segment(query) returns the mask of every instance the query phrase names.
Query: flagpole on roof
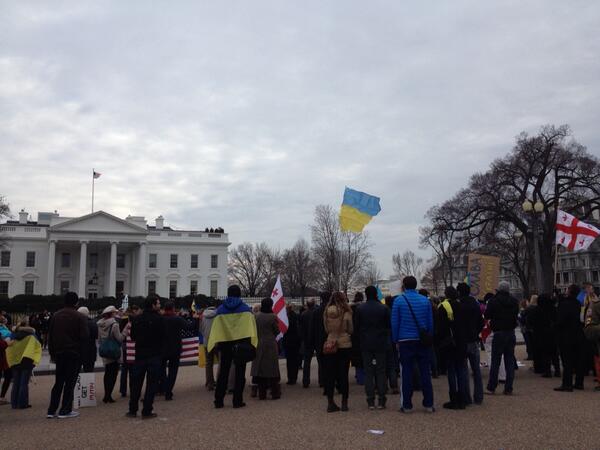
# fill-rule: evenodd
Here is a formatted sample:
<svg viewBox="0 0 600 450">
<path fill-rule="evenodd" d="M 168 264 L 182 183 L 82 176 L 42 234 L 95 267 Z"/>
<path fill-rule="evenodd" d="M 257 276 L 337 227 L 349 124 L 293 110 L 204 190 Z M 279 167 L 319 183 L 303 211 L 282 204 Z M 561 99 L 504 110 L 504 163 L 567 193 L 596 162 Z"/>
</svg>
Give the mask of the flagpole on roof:
<svg viewBox="0 0 600 450">
<path fill-rule="evenodd" d="M 92 198 L 91 211 L 93 214 L 94 210 L 94 194 L 95 174 L 95 170 L 93 167 L 92 176 Z"/>
</svg>

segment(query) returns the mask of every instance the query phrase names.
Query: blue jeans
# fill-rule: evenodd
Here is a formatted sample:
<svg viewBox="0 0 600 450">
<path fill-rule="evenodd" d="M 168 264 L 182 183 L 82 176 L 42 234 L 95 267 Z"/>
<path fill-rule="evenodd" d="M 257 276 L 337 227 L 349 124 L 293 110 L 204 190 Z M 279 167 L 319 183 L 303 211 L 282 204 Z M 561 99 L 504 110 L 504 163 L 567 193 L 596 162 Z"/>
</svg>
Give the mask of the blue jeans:
<svg viewBox="0 0 600 450">
<path fill-rule="evenodd" d="M 403 409 L 408 410 L 412 409 L 413 379 L 412 381 L 413 371 L 413 367 L 417 364 L 419 368 L 420 375 L 423 394 L 423 406 L 427 408 L 433 407 L 433 392 L 430 369 L 431 363 L 431 349 L 426 347 L 422 346 L 420 342 L 416 341 L 404 341 L 398 343 L 398 350 L 402 373 L 402 394 L 401 405 Z"/>
<path fill-rule="evenodd" d="M 468 373 L 467 362 L 465 358 L 458 358 L 454 356 L 450 356 L 447 360 L 447 374 L 450 396 L 450 401 L 466 405 L 468 393 Z"/>
<path fill-rule="evenodd" d="M 29 404 L 29 398 L 28 385 L 33 370 L 29 368 L 12 368 L 12 380 L 13 384 L 11 394 L 11 405 L 13 409 L 25 409 Z"/>
<path fill-rule="evenodd" d="M 483 384 L 480 363 L 480 351 L 479 342 L 472 342 L 467 344 L 467 359 L 471 368 L 473 379 L 473 395 L 471 398 L 471 392 L 470 388 L 469 377 L 467 377 L 467 396 L 466 398 L 467 404 L 475 403 L 480 405 L 483 401 Z"/>
<path fill-rule="evenodd" d="M 504 387 L 504 393 L 512 393 L 513 389 L 515 366 L 516 362 L 514 353 L 516 342 L 515 332 L 513 330 L 509 331 L 495 331 L 493 334 L 492 344 L 491 365 L 487 389 L 493 393 L 498 385 L 498 375 L 499 367 L 503 357 L 506 373 L 506 381 Z"/>
</svg>

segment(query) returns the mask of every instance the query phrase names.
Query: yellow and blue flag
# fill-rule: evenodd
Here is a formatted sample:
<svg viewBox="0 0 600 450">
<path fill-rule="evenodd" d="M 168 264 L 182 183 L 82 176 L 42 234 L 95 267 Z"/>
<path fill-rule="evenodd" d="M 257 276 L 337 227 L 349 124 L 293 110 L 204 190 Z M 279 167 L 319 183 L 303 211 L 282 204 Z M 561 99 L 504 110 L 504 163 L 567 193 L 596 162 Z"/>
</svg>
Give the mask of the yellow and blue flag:
<svg viewBox="0 0 600 450">
<path fill-rule="evenodd" d="M 253 315 L 249 306 L 242 302 L 241 298 L 231 297 L 227 297 L 222 305 L 218 307 L 216 315 L 211 324 L 211 330 L 208 338 L 207 349 L 210 353 L 217 343 L 234 341 L 249 338 L 253 346 L 257 347 L 258 341 L 256 323 Z"/>
<path fill-rule="evenodd" d="M 380 198 L 346 187 L 345 190 L 339 218 L 340 222 L 340 226 L 343 231 L 349 231 L 357 233 L 361 232 L 364 228 L 371 220 L 375 216 L 381 211 L 380 202 Z"/>
</svg>

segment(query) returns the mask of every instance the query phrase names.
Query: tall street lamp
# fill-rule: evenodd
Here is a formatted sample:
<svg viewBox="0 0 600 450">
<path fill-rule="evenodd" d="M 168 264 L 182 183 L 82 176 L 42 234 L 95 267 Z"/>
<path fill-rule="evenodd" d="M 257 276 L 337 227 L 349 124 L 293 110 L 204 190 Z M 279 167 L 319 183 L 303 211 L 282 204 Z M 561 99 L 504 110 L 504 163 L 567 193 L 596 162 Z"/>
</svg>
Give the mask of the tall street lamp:
<svg viewBox="0 0 600 450">
<path fill-rule="evenodd" d="M 544 203 L 538 200 L 534 203 L 526 199 L 522 206 L 524 212 L 531 215 L 532 230 L 535 262 L 536 280 L 536 286 L 538 295 L 543 292 L 543 277 L 540 256 L 538 235 L 539 217 L 544 211 Z"/>
</svg>

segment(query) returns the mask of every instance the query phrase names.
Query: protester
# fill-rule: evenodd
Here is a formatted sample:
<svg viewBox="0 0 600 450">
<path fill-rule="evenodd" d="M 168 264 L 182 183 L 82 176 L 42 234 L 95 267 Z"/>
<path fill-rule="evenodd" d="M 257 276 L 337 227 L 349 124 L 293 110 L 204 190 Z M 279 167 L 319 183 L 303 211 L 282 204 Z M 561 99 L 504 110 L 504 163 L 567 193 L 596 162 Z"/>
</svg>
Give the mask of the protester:
<svg viewBox="0 0 600 450">
<path fill-rule="evenodd" d="M 320 305 L 316 307 L 312 315 L 310 328 L 311 330 L 311 338 L 312 346 L 315 350 L 318 366 L 318 371 L 319 387 L 325 387 L 325 377 L 324 372 L 325 368 L 323 360 L 323 348 L 327 335 L 324 324 L 324 312 L 331 295 L 329 292 L 320 292 Z M 323 395 L 327 395 L 325 391 Z"/>
<path fill-rule="evenodd" d="M 0 315 L 0 377 L 3 381 L 0 390 L 0 405 L 6 405 L 8 402 L 5 397 L 11 382 L 12 376 L 12 372 L 6 360 L 6 352 L 5 352 L 11 337 L 11 331 L 6 327 L 7 321 L 4 316 Z"/>
<path fill-rule="evenodd" d="M 349 392 L 348 375 L 352 344 L 351 335 L 353 331 L 352 314 L 345 295 L 341 292 L 334 292 L 324 309 L 323 319 L 326 336 L 325 343 L 327 347 L 323 349 L 323 359 L 325 390 L 328 401 L 327 412 L 335 412 L 340 410 L 334 400 L 334 390 L 337 385 L 342 396 L 341 411 L 348 411 L 348 400 Z"/>
<path fill-rule="evenodd" d="M 532 328 L 529 325 L 528 316 L 538 307 L 538 295 L 532 295 L 529 301 L 524 299 L 521 303 L 521 310 L 518 317 L 519 326 L 526 346 L 527 360 L 533 360 L 535 365 L 534 351 L 533 332 Z"/>
<path fill-rule="evenodd" d="M 49 324 L 51 317 L 50 313 L 46 310 L 44 310 L 40 317 L 41 324 L 40 328 L 41 332 L 41 337 L 43 349 L 47 349 L 48 334 Z"/>
<path fill-rule="evenodd" d="M 311 322 L 315 311 L 315 303 L 314 299 L 309 299 L 306 303 L 306 309 L 300 314 L 299 321 L 299 325 L 302 344 L 302 366 L 303 371 L 302 382 L 303 388 L 308 388 L 310 385 L 312 360 L 315 353 L 315 349 L 312 334 Z M 318 377 L 318 382 L 320 386 L 323 383 L 319 372 Z"/>
<path fill-rule="evenodd" d="M 481 405 L 483 401 L 483 385 L 480 362 L 480 335 L 484 326 L 484 321 L 479 304 L 470 294 L 470 286 L 465 283 L 458 283 L 457 288 L 458 298 L 465 317 L 465 328 L 466 352 L 467 360 L 470 366 L 473 379 L 473 394 L 471 397 L 470 385 L 468 375 L 466 382 L 466 396 L 465 401 L 467 405 L 474 403 L 477 405 Z"/>
<path fill-rule="evenodd" d="M 163 315 L 165 332 L 165 337 L 162 362 L 161 363 L 161 378 L 159 384 L 159 392 L 164 393 L 166 402 L 173 400 L 173 389 L 176 382 L 180 362 L 182 347 L 182 331 L 187 328 L 187 323 L 185 319 L 176 315 L 173 302 L 167 302 L 165 306 Z"/>
<path fill-rule="evenodd" d="M 399 360 L 397 346 L 393 339 L 392 334 L 390 330 L 389 341 L 386 350 L 386 378 L 387 380 L 386 387 L 388 384 L 392 395 L 396 395 L 400 394 L 398 380 L 400 373 Z M 385 297 L 385 304 L 390 312 L 390 321 L 394 301 L 394 297 L 390 295 Z"/>
<path fill-rule="evenodd" d="M 240 288 L 236 284 L 228 287 L 227 297 L 223 303 L 218 307 L 216 315 L 212 322 L 208 345 L 209 353 L 216 345 L 218 348 L 220 361 L 214 403 L 215 408 L 223 408 L 225 395 L 227 387 L 227 379 L 232 362 L 235 362 L 235 381 L 233 397 L 233 408 L 239 408 L 247 406 L 243 401 L 243 393 L 245 382 L 246 363 L 254 359 L 257 343 L 257 335 L 256 322 L 249 306 L 242 301 Z"/>
<path fill-rule="evenodd" d="M 123 338 L 122 347 L 122 358 L 120 375 L 119 390 L 122 398 L 127 397 L 128 387 L 128 378 L 130 378 L 131 373 L 134 363 L 133 358 L 128 358 L 127 351 L 127 341 L 130 337 L 131 323 L 132 318 L 139 315 L 142 311 L 140 307 L 136 305 L 133 305 L 126 310 L 124 315 L 120 318 L 119 327 Z"/>
<path fill-rule="evenodd" d="M 417 279 L 412 276 L 407 276 L 402 281 L 402 293 L 395 298 L 391 316 L 392 333 L 394 341 L 398 345 L 399 357 L 402 370 L 402 400 L 401 411 L 407 413 L 411 412 L 413 408 L 412 400 L 413 390 L 413 367 L 417 364 L 419 369 L 423 395 L 423 406 L 427 412 L 434 412 L 433 400 L 433 392 L 430 369 L 431 365 L 431 342 L 434 330 L 431 306 L 427 298 L 417 293 Z"/>
<path fill-rule="evenodd" d="M 584 390 L 585 346 L 585 338 L 583 332 L 583 325 L 580 319 L 581 304 L 577 298 L 580 292 L 579 286 L 573 285 L 569 285 L 567 296 L 560 298 L 557 308 L 557 316 L 556 327 L 558 347 L 563 365 L 563 371 L 562 384 L 553 390 L 564 392 L 571 392 L 575 389 Z M 573 374 L 575 374 L 575 384 L 573 384 Z"/>
<path fill-rule="evenodd" d="M 102 358 L 105 370 L 103 379 L 104 389 L 104 396 L 102 401 L 105 403 L 113 403 L 116 401 L 112 398 L 112 394 L 118 375 L 120 362 L 122 357 L 121 347 L 124 339 L 120 331 L 119 325 L 115 319 L 115 315 L 118 310 L 113 306 L 108 306 L 103 310 L 101 319 L 97 322 L 100 351 L 100 355 Z"/>
<path fill-rule="evenodd" d="M 208 339 L 209 339 L 212 322 L 217 312 L 216 307 L 210 306 L 203 311 L 199 321 L 200 333 L 202 335 L 204 344 L 203 349 L 205 353 L 205 386 L 208 391 L 213 391 L 215 387 L 214 369 L 215 349 L 209 352 L 207 349 Z"/>
<path fill-rule="evenodd" d="M 50 320 L 48 336 L 48 348 L 51 359 L 56 365 L 55 374 L 55 382 L 51 392 L 51 398 L 47 414 L 47 418 L 55 418 L 62 397 L 62 403 L 58 415 L 59 419 L 73 418 L 79 416 L 79 412 L 72 410 L 74 390 L 81 365 L 82 349 L 89 337 L 89 330 L 86 318 L 75 310 L 79 299 L 75 292 L 67 292 L 64 298 L 65 306 L 54 314 Z"/>
<path fill-rule="evenodd" d="M 364 385 L 365 378 L 365 374 L 360 343 L 360 339 L 358 333 L 353 333 L 351 337 L 352 342 L 351 359 L 351 364 L 355 370 L 355 379 L 358 385 Z M 353 320 L 353 326 L 356 331 L 356 313 L 357 307 L 363 303 L 364 297 L 362 292 L 356 292 L 354 298 L 351 308 Z"/>
<path fill-rule="evenodd" d="M 286 307 L 289 326 L 282 339 L 282 345 L 285 352 L 286 359 L 287 379 L 287 385 L 295 385 L 297 382 L 298 374 L 301 362 L 301 356 L 300 352 L 301 344 L 301 338 L 298 314 L 295 312 L 292 304 L 288 304 Z"/>
<path fill-rule="evenodd" d="M 12 409 L 23 409 L 30 408 L 29 399 L 29 381 L 31 377 L 33 369 L 41 360 L 42 347 L 35 329 L 29 326 L 26 319 L 16 327 L 12 335 L 12 341 L 7 350 L 7 355 L 8 364 L 12 371 L 12 380 L 11 405 Z"/>
<path fill-rule="evenodd" d="M 363 365 L 365 372 L 365 389 L 368 408 L 371 410 L 375 409 L 375 388 L 377 388 L 378 398 L 378 409 L 384 409 L 386 405 L 387 382 L 386 377 L 386 351 L 389 345 L 391 332 L 390 320 L 391 316 L 389 309 L 378 300 L 377 288 L 369 285 L 365 290 L 367 301 L 357 307 L 353 317 L 355 329 L 353 335 L 358 335 L 361 348 Z"/>
<path fill-rule="evenodd" d="M 258 396 L 259 400 L 265 400 L 267 397 L 267 390 L 271 389 L 271 395 L 274 400 L 279 399 L 281 395 L 279 366 L 278 355 L 278 348 L 276 337 L 279 333 L 279 329 L 277 317 L 272 311 L 273 301 L 271 298 L 264 298 L 261 302 L 261 307 L 260 311 L 256 316 L 256 323 L 258 342 L 256 357 L 252 363 L 251 374 L 253 378 L 253 382 L 258 386 Z"/>
<path fill-rule="evenodd" d="M 89 335 L 84 344 L 82 350 L 82 367 L 81 371 L 84 373 L 89 372 L 93 372 L 97 355 L 97 346 L 96 341 L 98 338 L 98 327 L 96 322 L 89 317 L 89 309 L 86 307 L 80 307 L 77 311 L 85 317 L 87 322 Z"/>
<path fill-rule="evenodd" d="M 598 332 L 600 329 L 600 299 L 595 292 L 592 283 L 584 283 L 584 287 L 586 295 L 585 303 L 586 307 L 584 314 L 584 332 L 587 339 L 595 346 L 594 361 L 594 366 L 597 384 L 594 389 L 596 391 L 600 391 L 600 333 Z"/>
<path fill-rule="evenodd" d="M 138 316 L 132 318 L 130 334 L 131 338 L 135 343 L 135 362 L 132 368 L 131 374 L 129 410 L 126 416 L 132 418 L 137 417 L 143 383 L 146 378 L 146 387 L 143 402 L 142 419 L 150 419 L 158 416 L 153 411 L 153 404 L 159 381 L 163 347 L 163 343 L 165 339 L 165 328 L 163 318 L 159 313 L 161 305 L 158 296 L 150 296 L 145 300 L 143 313 Z"/>
<path fill-rule="evenodd" d="M 445 300 L 441 302 L 438 308 L 439 317 L 438 323 L 439 327 L 436 331 L 436 338 L 439 348 L 440 354 L 446 365 L 449 390 L 449 402 L 444 403 L 443 407 L 447 409 L 465 409 L 468 395 L 468 373 L 466 357 L 467 353 L 467 316 L 462 304 L 458 300 L 457 290 L 451 286 L 445 288 Z"/>
<path fill-rule="evenodd" d="M 485 318 L 490 320 L 490 326 L 493 333 L 492 339 L 491 360 L 491 365 L 487 388 L 487 391 L 491 394 L 495 393 L 498 383 L 498 376 L 501 360 L 503 359 L 506 372 L 506 380 L 504 386 L 504 395 L 512 395 L 513 391 L 514 377 L 516 361 L 514 352 L 516 343 L 515 330 L 517 326 L 517 318 L 519 311 L 519 304 L 517 300 L 510 295 L 510 286 L 508 282 L 503 281 L 499 283 L 497 294 L 492 298 L 488 302 L 485 313 Z"/>
<path fill-rule="evenodd" d="M 540 294 L 537 299 L 537 306 L 530 311 L 527 315 L 527 326 L 531 329 L 531 333 L 534 362 L 534 372 L 540 374 L 545 378 L 552 378 L 552 364 L 555 368 L 555 376 L 560 377 L 560 368 L 558 358 L 555 330 L 556 322 L 556 308 L 554 304 L 554 300 L 547 294 Z"/>
</svg>

